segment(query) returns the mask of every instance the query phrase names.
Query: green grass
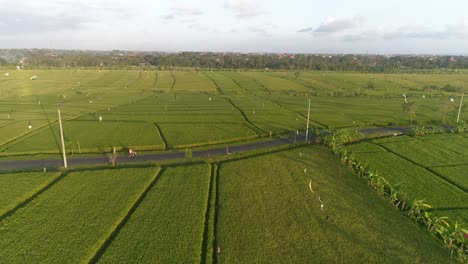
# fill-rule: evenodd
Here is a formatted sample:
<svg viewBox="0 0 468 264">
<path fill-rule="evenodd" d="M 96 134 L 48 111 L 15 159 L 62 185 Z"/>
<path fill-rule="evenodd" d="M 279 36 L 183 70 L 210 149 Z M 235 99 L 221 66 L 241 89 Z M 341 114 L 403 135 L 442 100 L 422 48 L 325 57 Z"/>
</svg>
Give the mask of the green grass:
<svg viewBox="0 0 468 264">
<path fill-rule="evenodd" d="M 118 150 L 130 147 L 138 150 L 157 149 L 164 149 L 164 145 L 155 125 L 151 123 L 139 122 L 124 123 L 116 121 L 103 121 L 101 122 L 97 121 L 69 121 L 63 122 L 64 132 L 64 136 L 67 152 L 79 153 L 80 152 L 110 152 L 114 146 Z M 8 153 L 12 154 L 37 153 L 60 153 L 61 146 L 58 125 L 56 125 L 51 128 L 46 128 L 34 135 L 8 148 Z"/>
<path fill-rule="evenodd" d="M 221 164 L 218 182 L 218 208 L 217 243 L 221 251 L 217 256 L 218 263 L 297 263 L 320 262 L 333 263 L 342 262 L 409 263 L 446 262 L 449 257 L 448 252 L 433 238 L 423 230 L 417 228 L 399 212 L 392 209 L 387 201 L 381 199 L 366 185 L 362 181 L 343 169 L 340 175 L 339 162 L 326 148 L 314 146 Z M 324 201 L 324 210 L 321 212 L 317 194 Z M 310 192 L 307 186 L 311 178 L 315 195 Z"/>
<path fill-rule="evenodd" d="M 26 200 L 32 196 L 50 183 L 60 175 L 60 173 L 52 172 L 47 173 L 41 172 L 21 172 L 15 173 L 0 174 L 0 216 Z"/>
<path fill-rule="evenodd" d="M 415 199 L 424 199 L 429 204 L 433 206 L 434 213 L 439 216 L 448 216 L 451 223 L 462 222 L 466 223 L 468 212 L 467 201 L 468 179 L 465 174 L 468 169 L 468 158 L 466 150 L 468 142 L 463 134 L 432 134 L 423 136 L 414 137 L 404 136 L 382 138 L 360 143 L 348 145 L 346 148 L 353 151 L 355 158 L 360 162 L 368 165 L 369 169 L 377 172 L 395 186 L 408 195 L 410 200 Z"/>
<path fill-rule="evenodd" d="M 172 87 L 172 85 L 174 81 L 170 72 L 166 71 L 157 71 L 157 80 L 155 84 L 155 89 L 159 91 L 169 91 Z"/>
<path fill-rule="evenodd" d="M 468 191 L 468 178 L 467 174 L 468 170 L 468 164 L 464 164 L 466 165 L 449 166 L 435 167 L 431 167 L 431 171 L 432 170 L 449 179 L 457 184 L 457 185 L 462 187 L 466 191 Z"/>
<path fill-rule="evenodd" d="M 366 152 L 385 152 L 386 150 L 378 145 L 370 142 L 367 142 L 363 141 L 365 142 L 361 142 L 358 144 L 351 144 L 346 146 L 346 149 L 353 152 L 353 153 Z"/>
<path fill-rule="evenodd" d="M 460 96 L 440 90 L 443 83 L 464 86 L 468 81 L 463 75 L 458 76 L 439 74 L 367 74 L 347 72 L 304 72 L 296 79 L 293 72 L 263 72 L 193 71 L 101 70 L 63 69 L 59 70 L 35 70 L 13 71 L 9 77 L 1 76 L 0 89 L 0 149 L 4 149 L 29 137 L 50 123 L 55 124 L 57 117 L 57 105 L 61 107 L 63 120 L 96 120 L 101 115 L 105 121 L 120 121 L 124 123 L 117 128 L 123 133 L 112 133 L 110 143 L 137 144 L 142 142 L 128 142 L 127 138 L 136 132 L 132 128 L 135 121 L 159 124 L 170 148 L 181 148 L 251 139 L 256 134 L 263 135 L 304 129 L 307 110 L 307 97 L 312 95 L 311 125 L 315 127 L 340 127 L 406 125 L 410 123 L 409 115 L 402 112 L 403 92 L 408 95 L 410 101 L 418 103 L 414 122 L 419 124 L 447 122 L 454 122 L 456 115 L 455 108 L 445 115 L 442 108 L 454 96 L 457 105 Z M 45 141 L 54 141 L 53 137 L 44 140 L 34 137 L 17 150 L 18 154 L 30 153 L 30 149 L 41 151 L 52 151 L 43 147 Z M 153 147 L 160 144 L 154 137 L 153 129 L 137 129 L 145 145 Z M 99 151 L 94 141 L 96 133 L 107 135 L 108 131 L 90 130 L 81 141 L 93 143 L 88 147 Z M 431 92 L 424 91 L 424 87 L 434 85 L 440 87 Z M 371 91 L 364 89 L 369 82 L 374 82 L 375 89 Z M 182 131 L 192 131 L 191 135 L 178 135 Z M 38 75 L 37 80 L 29 80 L 32 75 Z M 71 134 L 71 141 L 80 136 Z M 30 121 L 32 125 L 32 132 L 27 127 Z M 116 129 L 109 126 L 103 130 Z M 462 117 L 468 113 L 465 108 Z"/>
<path fill-rule="evenodd" d="M 156 174 L 155 169 L 129 169 L 90 171 L 71 172 L 57 183 L 9 217 L 0 221 L 0 254 L 4 263 L 35 263 L 42 262 L 47 263 L 84 262 L 91 258 L 108 235 L 124 216 Z"/>
<path fill-rule="evenodd" d="M 426 135 L 422 137 L 417 138 L 420 139 L 443 148 L 459 153 L 468 157 L 468 148 L 465 146 L 468 146 L 468 137 L 462 136 L 466 134 L 456 134 L 448 133 L 446 134 Z"/>
<path fill-rule="evenodd" d="M 436 166 L 441 166 L 454 165 L 468 162 L 468 157 L 464 156 L 452 151 L 417 139 L 413 139 L 406 137 L 403 141 L 384 143 L 379 143 L 379 145 L 395 153 L 420 165 L 425 167 Z"/>
<path fill-rule="evenodd" d="M 413 163 L 388 152 L 378 152 L 376 153 L 355 153 L 355 158 L 359 161 L 368 165 L 369 169 L 376 171 L 393 185 L 399 187 L 402 191 L 408 195 L 410 200 L 415 199 L 425 199 L 427 203 L 436 208 L 440 207 L 447 208 L 465 206 L 468 198 L 468 194 L 450 183 L 427 170 L 422 167 L 418 166 Z"/>
<path fill-rule="evenodd" d="M 196 263 L 200 261 L 206 208 L 207 204 L 210 176 L 209 167 L 205 164 L 179 167 L 170 167 L 165 170 L 153 187 L 105 252 L 99 262 L 106 263 L 127 262 L 146 263 Z"/>
<path fill-rule="evenodd" d="M 176 81 L 173 89 L 178 92 L 183 91 L 194 91 L 199 92 L 199 91 L 215 93 L 217 89 L 214 83 L 202 72 L 197 73 L 192 71 L 173 71 L 172 73 Z"/>
</svg>

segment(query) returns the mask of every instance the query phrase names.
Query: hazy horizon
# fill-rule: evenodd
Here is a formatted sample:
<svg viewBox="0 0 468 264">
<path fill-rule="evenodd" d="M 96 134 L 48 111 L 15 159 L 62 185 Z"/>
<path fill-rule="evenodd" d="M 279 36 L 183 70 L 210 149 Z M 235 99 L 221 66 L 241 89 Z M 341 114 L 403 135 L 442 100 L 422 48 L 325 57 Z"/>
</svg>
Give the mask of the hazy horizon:
<svg viewBox="0 0 468 264">
<path fill-rule="evenodd" d="M 116 50 L 172 52 L 192 51 L 205 52 L 280 53 L 380 54 L 387 55 L 407 54 L 420 55 L 468 55 L 468 16 L 464 10 L 468 9 L 468 2 L 456 0 L 446 2 L 417 0 L 409 2 L 401 0 L 382 3 L 368 0 L 323 2 L 300 0 L 287 2 L 259 0 L 182 1 L 178 0 L 169 2 L 142 0 L 133 1 L 83 0 L 65 0 L 9 2 L 0 0 L 0 48 L 29 48 L 75 50 L 98 50 L 103 51 Z"/>
</svg>

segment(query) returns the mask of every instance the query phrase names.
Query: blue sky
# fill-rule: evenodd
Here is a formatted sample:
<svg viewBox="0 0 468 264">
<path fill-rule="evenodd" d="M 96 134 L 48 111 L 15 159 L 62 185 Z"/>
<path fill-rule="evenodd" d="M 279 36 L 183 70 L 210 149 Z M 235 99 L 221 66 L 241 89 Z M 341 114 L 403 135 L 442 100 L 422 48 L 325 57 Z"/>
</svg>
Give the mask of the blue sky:
<svg viewBox="0 0 468 264">
<path fill-rule="evenodd" d="M 468 54 L 468 0 L 435 0 L 388 0 L 384 1 L 358 0 L 349 1 L 339 0 L 318 1 L 292 0 L 287 1 L 263 0 L 211 0 L 191 1 L 175 0 L 171 1 L 145 0 L 122 1 L 116 0 L 35 0 L 9 1 L 0 0 L 0 48 L 44 48 L 71 49 L 183 51 L 283 52 L 320 53 L 383 53 Z"/>
</svg>

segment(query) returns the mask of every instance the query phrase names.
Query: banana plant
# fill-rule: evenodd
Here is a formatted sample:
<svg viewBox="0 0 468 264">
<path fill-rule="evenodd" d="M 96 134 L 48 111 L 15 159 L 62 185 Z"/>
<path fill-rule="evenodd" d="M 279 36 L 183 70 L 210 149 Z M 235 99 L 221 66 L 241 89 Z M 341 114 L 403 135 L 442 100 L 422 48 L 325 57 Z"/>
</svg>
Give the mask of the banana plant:
<svg viewBox="0 0 468 264">
<path fill-rule="evenodd" d="M 417 222 L 421 222 L 422 221 L 423 213 L 428 209 L 432 208 L 433 207 L 428 204 L 424 203 L 424 199 L 420 200 L 414 200 L 412 204 L 408 213 L 410 218 L 417 221 Z"/>
</svg>

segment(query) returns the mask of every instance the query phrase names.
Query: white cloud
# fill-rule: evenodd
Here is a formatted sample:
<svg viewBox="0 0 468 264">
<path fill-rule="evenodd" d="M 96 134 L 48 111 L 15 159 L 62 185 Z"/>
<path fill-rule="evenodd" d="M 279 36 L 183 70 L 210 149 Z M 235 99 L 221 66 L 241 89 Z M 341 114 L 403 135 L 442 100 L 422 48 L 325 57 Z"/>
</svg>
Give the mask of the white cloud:
<svg viewBox="0 0 468 264">
<path fill-rule="evenodd" d="M 178 16 L 196 16 L 203 15 L 203 12 L 200 10 L 195 8 L 177 7 L 175 8 L 171 8 L 171 9 L 173 13 L 174 14 Z"/>
<path fill-rule="evenodd" d="M 183 18 L 199 16 L 203 15 L 203 13 L 201 10 L 194 8 L 180 7 L 170 8 L 171 11 L 167 14 L 160 17 L 164 20 L 170 20 L 179 18 Z"/>
<path fill-rule="evenodd" d="M 260 13 L 258 6 L 255 0 L 225 0 L 224 5 L 224 7 L 232 10 L 237 13 L 237 17 L 241 18 L 245 18 L 252 17 L 259 15 Z"/>
<path fill-rule="evenodd" d="M 468 38 L 468 28 L 462 24 L 457 25 L 446 25 L 441 29 L 437 29 L 424 27 L 420 26 L 408 25 L 401 26 L 395 29 L 385 29 L 381 28 L 373 29 L 369 29 L 359 32 L 355 32 L 347 34 L 343 36 L 343 40 L 348 41 L 357 41 L 368 40 L 385 39 L 390 40 L 397 39 L 401 40 L 408 39 L 431 39 L 435 40 L 457 38 L 459 39 Z"/>
<path fill-rule="evenodd" d="M 354 29 L 361 27 L 364 21 L 364 18 L 360 16 L 353 16 L 355 17 L 347 18 L 342 18 L 328 17 L 325 21 L 321 23 L 319 27 L 314 30 L 314 33 L 323 34 L 332 34 L 342 32 L 347 30 Z"/>
</svg>

